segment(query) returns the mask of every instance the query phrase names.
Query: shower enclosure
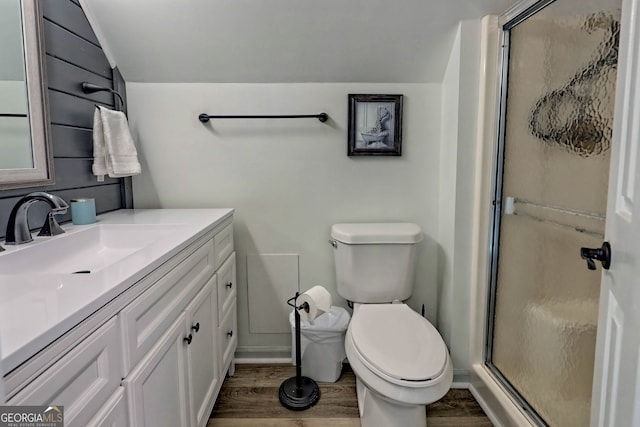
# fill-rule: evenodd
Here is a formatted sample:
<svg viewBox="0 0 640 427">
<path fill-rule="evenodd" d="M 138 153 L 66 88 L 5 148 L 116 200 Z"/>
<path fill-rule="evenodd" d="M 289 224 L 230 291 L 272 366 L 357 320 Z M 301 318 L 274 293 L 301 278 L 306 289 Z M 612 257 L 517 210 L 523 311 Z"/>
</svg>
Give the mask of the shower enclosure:
<svg viewBox="0 0 640 427">
<path fill-rule="evenodd" d="M 485 364 L 509 393 L 537 424 L 562 427 L 581 427 L 589 424 L 601 271 L 591 271 L 580 257 L 581 247 L 596 248 L 603 243 L 619 36 L 621 0 L 557 0 L 532 3 L 501 24 L 504 42 L 499 127 L 491 238 L 490 286 L 485 357 Z"/>
</svg>

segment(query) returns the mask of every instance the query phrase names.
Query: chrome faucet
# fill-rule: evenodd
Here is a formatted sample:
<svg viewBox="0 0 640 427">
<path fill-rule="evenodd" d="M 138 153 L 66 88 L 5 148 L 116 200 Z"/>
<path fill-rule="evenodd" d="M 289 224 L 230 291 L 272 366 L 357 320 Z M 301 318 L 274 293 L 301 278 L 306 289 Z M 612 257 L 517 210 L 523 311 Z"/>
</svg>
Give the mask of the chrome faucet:
<svg viewBox="0 0 640 427">
<path fill-rule="evenodd" d="M 10 245 L 17 245 L 27 243 L 33 240 L 28 222 L 28 210 L 31 205 L 36 202 L 41 201 L 48 203 L 51 209 L 38 235 L 39 236 L 50 236 L 65 233 L 53 216 L 66 213 L 69 206 L 62 198 L 45 192 L 35 192 L 27 195 L 20 199 L 11 211 L 7 225 L 5 240 L 5 244 Z"/>
</svg>

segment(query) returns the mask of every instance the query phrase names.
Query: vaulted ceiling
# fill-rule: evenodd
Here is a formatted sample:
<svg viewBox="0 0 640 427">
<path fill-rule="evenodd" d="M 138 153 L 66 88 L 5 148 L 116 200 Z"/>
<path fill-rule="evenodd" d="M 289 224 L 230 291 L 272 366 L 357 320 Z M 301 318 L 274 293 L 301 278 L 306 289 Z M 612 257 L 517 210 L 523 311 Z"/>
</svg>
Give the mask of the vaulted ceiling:
<svg viewBox="0 0 640 427">
<path fill-rule="evenodd" d="M 128 82 L 230 82 L 253 83 L 324 82 L 440 82 L 447 63 L 458 23 L 462 20 L 479 18 L 489 14 L 499 14 L 512 5 L 513 0 L 80 0 L 107 54 Z"/>
</svg>

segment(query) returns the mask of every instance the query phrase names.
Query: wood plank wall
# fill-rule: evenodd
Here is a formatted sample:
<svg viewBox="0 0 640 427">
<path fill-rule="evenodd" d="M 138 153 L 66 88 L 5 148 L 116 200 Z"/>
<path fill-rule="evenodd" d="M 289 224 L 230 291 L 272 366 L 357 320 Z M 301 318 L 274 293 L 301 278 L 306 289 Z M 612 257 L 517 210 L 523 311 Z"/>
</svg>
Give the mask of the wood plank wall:
<svg viewBox="0 0 640 427">
<path fill-rule="evenodd" d="M 0 190 L 0 238 L 4 237 L 8 218 L 11 210 L 19 198 L 34 191 L 46 191 L 61 197 L 68 202 L 73 198 L 90 197 L 96 199 L 96 211 L 100 213 L 132 206 L 131 178 L 115 179 L 106 177 L 100 184 L 91 173 L 92 157 L 92 132 L 94 108 L 97 103 L 113 108 L 123 109 L 109 92 L 99 92 L 89 95 L 82 92 L 80 84 L 84 81 L 116 89 L 125 97 L 123 80 L 117 69 L 112 70 L 92 29 L 77 0 L 40 0 L 44 18 L 45 71 L 48 84 L 48 90 L 55 183 L 51 186 L 26 188 L 11 190 Z M 39 228 L 44 221 L 48 208 L 47 204 L 38 202 L 30 208 L 29 223 L 32 228 Z M 60 223 L 70 221 L 70 211 L 65 215 L 57 217 Z"/>
</svg>

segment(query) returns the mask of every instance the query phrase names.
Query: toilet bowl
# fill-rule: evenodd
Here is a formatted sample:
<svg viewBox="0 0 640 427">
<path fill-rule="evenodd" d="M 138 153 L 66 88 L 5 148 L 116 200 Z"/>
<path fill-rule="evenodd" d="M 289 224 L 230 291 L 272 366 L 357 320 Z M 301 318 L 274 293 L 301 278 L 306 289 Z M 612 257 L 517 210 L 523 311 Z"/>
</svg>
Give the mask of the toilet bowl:
<svg viewBox="0 0 640 427">
<path fill-rule="evenodd" d="M 405 304 L 355 304 L 353 316 L 345 338 L 345 349 L 350 364 L 357 379 L 358 399 L 362 427 L 415 426 L 426 426 L 426 405 L 439 399 L 445 395 L 451 386 L 453 375 L 451 361 L 445 344 L 436 329 L 426 320 Z"/>
</svg>

